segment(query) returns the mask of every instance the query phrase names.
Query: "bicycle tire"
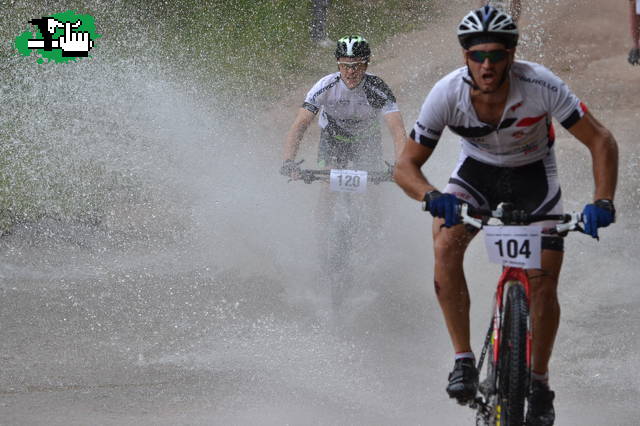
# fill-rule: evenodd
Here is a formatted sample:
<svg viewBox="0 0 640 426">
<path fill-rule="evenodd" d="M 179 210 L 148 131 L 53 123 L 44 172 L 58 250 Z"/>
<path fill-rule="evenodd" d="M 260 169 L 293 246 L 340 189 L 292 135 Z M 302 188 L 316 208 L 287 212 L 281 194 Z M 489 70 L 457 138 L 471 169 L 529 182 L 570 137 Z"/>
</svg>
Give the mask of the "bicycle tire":
<svg viewBox="0 0 640 426">
<path fill-rule="evenodd" d="M 500 425 L 511 426 L 521 426 L 524 420 L 525 402 L 528 391 L 528 383 L 529 373 L 526 359 L 529 310 L 524 287 L 519 281 L 509 281 L 505 286 L 507 293 L 504 304 L 502 329 L 498 363 L 498 392 Z"/>
<path fill-rule="evenodd" d="M 352 194 L 346 193 L 334 193 L 335 197 L 327 216 L 320 236 L 322 273 L 327 282 L 332 308 L 337 311 L 341 310 L 343 303 L 348 295 L 353 283 L 352 249 L 354 242 L 354 234 L 357 230 L 358 222 L 354 210 Z"/>
</svg>

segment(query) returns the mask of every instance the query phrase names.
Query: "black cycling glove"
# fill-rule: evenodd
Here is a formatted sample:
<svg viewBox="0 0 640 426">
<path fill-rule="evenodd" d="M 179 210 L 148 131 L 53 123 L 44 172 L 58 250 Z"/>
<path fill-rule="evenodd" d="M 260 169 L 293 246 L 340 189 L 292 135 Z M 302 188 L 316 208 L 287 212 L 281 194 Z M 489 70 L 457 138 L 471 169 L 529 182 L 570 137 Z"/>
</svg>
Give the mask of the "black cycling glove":
<svg viewBox="0 0 640 426">
<path fill-rule="evenodd" d="M 283 162 L 282 168 L 281 166 L 280 170 L 280 174 L 281 174 L 288 177 L 292 177 L 295 173 L 299 173 L 301 170 L 298 162 L 297 164 L 294 160 L 288 159 Z"/>
</svg>

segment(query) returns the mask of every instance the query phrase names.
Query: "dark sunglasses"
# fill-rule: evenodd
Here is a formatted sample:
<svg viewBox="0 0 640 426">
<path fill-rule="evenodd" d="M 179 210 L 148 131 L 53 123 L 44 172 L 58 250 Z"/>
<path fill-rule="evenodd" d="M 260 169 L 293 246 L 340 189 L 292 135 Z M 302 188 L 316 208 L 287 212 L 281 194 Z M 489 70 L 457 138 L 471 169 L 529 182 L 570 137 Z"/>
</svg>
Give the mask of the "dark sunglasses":
<svg viewBox="0 0 640 426">
<path fill-rule="evenodd" d="M 509 52 L 506 50 L 501 49 L 499 50 L 493 50 L 487 51 L 479 50 L 467 51 L 468 58 L 473 61 L 479 63 L 483 63 L 488 58 L 490 63 L 494 64 L 502 61 L 506 59 Z"/>
</svg>

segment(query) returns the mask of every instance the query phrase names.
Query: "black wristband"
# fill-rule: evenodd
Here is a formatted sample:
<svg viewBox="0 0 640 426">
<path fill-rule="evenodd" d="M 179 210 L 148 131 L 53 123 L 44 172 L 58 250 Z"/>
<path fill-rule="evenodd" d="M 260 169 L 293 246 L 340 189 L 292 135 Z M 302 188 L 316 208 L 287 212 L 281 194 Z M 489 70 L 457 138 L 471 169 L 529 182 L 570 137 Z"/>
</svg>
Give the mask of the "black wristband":
<svg viewBox="0 0 640 426">
<path fill-rule="evenodd" d="M 598 207 L 608 211 L 614 214 L 615 216 L 615 208 L 612 200 L 608 199 L 599 199 L 594 202 L 594 204 Z"/>
<path fill-rule="evenodd" d="M 426 193 L 423 199 L 422 206 L 422 210 L 424 211 L 428 211 L 429 209 L 429 203 L 436 198 L 443 196 L 441 192 L 437 190 L 433 190 Z"/>
</svg>

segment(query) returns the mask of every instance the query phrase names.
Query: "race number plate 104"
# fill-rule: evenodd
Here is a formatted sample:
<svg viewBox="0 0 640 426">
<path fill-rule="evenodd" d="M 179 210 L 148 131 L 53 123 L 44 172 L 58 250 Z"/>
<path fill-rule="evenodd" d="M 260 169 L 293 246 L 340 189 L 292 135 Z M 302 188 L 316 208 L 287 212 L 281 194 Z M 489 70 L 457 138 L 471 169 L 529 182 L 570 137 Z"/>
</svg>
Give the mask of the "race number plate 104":
<svg viewBox="0 0 640 426">
<path fill-rule="evenodd" d="M 332 169 L 330 172 L 330 187 L 331 191 L 342 192 L 362 193 L 366 192 L 367 184 L 367 171 L 339 169 Z"/>
<path fill-rule="evenodd" d="M 485 234 L 485 242 L 490 261 L 505 266 L 510 266 L 528 269 L 533 268 L 540 268 L 541 262 L 541 226 L 488 226 L 484 228 Z"/>
</svg>

